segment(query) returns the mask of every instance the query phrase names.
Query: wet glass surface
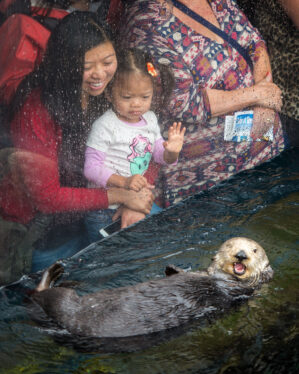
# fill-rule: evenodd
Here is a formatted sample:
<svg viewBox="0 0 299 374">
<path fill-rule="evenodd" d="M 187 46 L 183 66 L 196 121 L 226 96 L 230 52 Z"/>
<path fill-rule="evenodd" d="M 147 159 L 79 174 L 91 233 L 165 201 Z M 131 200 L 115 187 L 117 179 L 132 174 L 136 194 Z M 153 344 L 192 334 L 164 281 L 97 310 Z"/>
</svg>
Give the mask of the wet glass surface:
<svg viewBox="0 0 299 374">
<path fill-rule="evenodd" d="M 83 353 L 55 341 L 47 329 L 41 327 L 30 319 L 26 302 L 28 290 L 33 289 L 40 279 L 40 273 L 26 276 L 14 285 L 0 288 L 0 372 L 5 374 L 18 373 L 151 373 L 297 373 L 299 368 L 298 343 L 298 331 L 299 217 L 298 213 L 299 199 L 299 149 L 291 149 L 274 160 L 255 169 L 241 173 L 208 192 L 199 194 L 169 209 L 82 251 L 74 257 L 63 262 L 65 269 L 64 280 L 77 280 L 77 291 L 82 294 L 102 289 L 129 285 L 163 276 L 165 266 L 170 263 L 187 270 L 205 269 L 222 242 L 233 236 L 246 236 L 259 242 L 265 249 L 275 273 L 273 280 L 259 291 L 248 303 L 210 323 L 195 325 L 178 336 L 170 337 L 163 342 L 145 349 L 128 353 Z"/>
</svg>

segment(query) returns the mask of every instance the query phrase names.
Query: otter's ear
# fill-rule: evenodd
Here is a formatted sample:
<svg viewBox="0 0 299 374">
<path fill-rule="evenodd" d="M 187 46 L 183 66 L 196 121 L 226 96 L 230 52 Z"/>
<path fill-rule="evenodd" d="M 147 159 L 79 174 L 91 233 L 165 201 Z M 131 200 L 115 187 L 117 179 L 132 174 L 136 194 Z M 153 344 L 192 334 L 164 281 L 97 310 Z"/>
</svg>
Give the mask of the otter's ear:
<svg viewBox="0 0 299 374">
<path fill-rule="evenodd" d="M 165 272 L 166 276 L 170 276 L 176 274 L 184 272 L 183 270 L 173 265 L 167 265 L 165 269 Z"/>
</svg>

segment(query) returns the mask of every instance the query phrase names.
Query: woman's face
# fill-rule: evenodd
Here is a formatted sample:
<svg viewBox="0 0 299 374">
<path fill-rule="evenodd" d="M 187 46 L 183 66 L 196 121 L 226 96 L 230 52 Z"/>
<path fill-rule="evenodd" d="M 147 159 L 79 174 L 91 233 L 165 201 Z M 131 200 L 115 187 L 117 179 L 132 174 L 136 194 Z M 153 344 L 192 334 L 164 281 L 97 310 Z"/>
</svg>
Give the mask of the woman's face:
<svg viewBox="0 0 299 374">
<path fill-rule="evenodd" d="M 117 63 L 116 54 L 113 46 L 111 42 L 107 41 L 107 42 L 101 44 L 88 51 L 85 53 L 84 70 L 82 84 L 82 105 L 83 107 L 87 104 L 89 96 L 97 96 L 103 93 L 104 90 L 112 78 L 117 68 Z"/>
</svg>

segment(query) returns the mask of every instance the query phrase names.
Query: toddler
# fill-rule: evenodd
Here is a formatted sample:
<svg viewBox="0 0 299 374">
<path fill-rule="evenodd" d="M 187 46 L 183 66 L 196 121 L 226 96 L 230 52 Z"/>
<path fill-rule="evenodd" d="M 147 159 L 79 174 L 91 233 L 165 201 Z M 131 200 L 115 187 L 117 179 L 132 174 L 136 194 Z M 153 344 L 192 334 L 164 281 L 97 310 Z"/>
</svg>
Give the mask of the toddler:
<svg viewBox="0 0 299 374">
<path fill-rule="evenodd" d="M 168 131 L 168 140 L 166 141 L 162 138 L 156 115 L 151 110 L 153 98 L 159 96 L 159 105 L 165 105 L 170 98 L 173 86 L 173 77 L 171 71 L 167 66 L 160 64 L 154 64 L 151 57 L 138 49 L 130 49 L 118 53 L 118 67 L 114 78 L 106 92 L 106 96 L 112 107 L 93 123 L 92 128 L 87 140 L 87 145 L 85 156 L 84 175 L 88 179 L 90 187 L 121 187 L 138 191 L 145 187 L 149 187 L 147 180 L 143 175 L 147 169 L 152 156 L 156 163 L 163 164 L 171 164 L 175 163 L 182 148 L 185 131 L 180 122 L 174 122 Z M 118 206 L 109 206 L 109 209 L 96 212 L 88 212 L 85 220 L 90 241 L 100 240 L 99 229 L 112 222 L 112 218 Z M 161 92 L 156 96 L 158 78 L 160 82 Z"/>
</svg>

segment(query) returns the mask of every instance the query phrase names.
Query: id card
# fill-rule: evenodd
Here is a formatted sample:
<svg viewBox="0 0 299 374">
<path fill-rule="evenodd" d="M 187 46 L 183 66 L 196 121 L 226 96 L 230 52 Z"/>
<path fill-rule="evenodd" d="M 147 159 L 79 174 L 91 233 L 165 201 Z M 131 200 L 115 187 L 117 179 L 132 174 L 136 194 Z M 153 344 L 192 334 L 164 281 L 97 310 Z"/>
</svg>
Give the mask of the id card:
<svg viewBox="0 0 299 374">
<path fill-rule="evenodd" d="M 227 141 L 241 142 L 246 141 L 251 141 L 253 140 L 250 135 L 253 124 L 253 111 L 241 111 L 236 113 L 232 116 L 226 116 L 225 119 L 224 140 Z M 257 141 L 265 140 L 268 141 L 273 141 L 273 126 L 266 132 L 268 133 L 264 134 L 262 139 L 257 139 Z"/>
</svg>

